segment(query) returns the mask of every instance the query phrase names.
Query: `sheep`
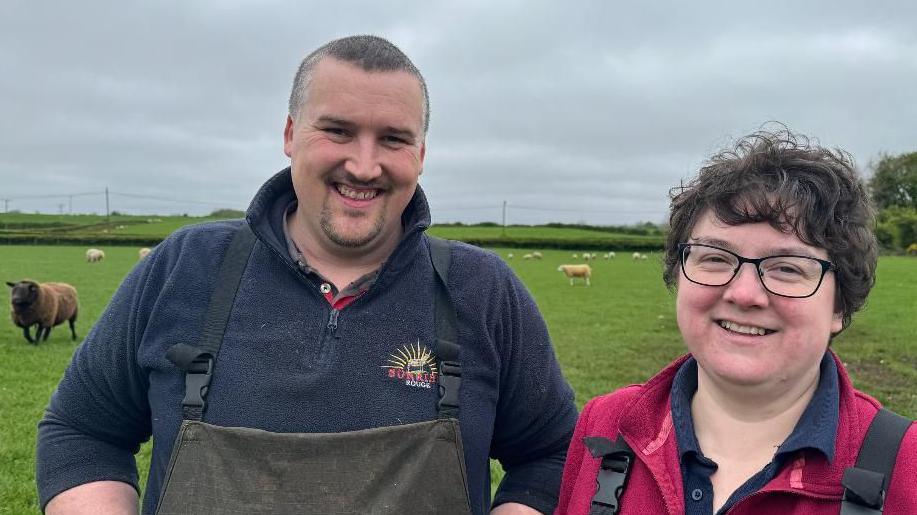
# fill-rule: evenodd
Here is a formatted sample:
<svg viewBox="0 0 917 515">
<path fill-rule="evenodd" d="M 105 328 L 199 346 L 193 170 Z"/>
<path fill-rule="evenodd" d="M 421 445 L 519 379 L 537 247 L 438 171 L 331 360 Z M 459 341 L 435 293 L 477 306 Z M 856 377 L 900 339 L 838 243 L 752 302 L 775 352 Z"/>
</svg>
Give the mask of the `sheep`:
<svg viewBox="0 0 917 515">
<path fill-rule="evenodd" d="M 151 251 L 151 249 L 147 247 L 145 247 L 138 250 L 138 260 L 141 260 L 147 256 Z M 509 258 L 512 258 L 512 254 L 510 254 Z"/>
<path fill-rule="evenodd" d="M 48 339 L 52 327 L 68 321 L 72 335 L 72 340 L 76 340 L 75 322 L 78 314 L 78 301 L 76 288 L 68 284 L 51 282 L 47 283 L 38 283 L 31 280 L 25 279 L 15 283 L 7 282 L 11 289 L 11 317 L 14 324 L 22 328 L 24 336 L 29 343 L 37 344 Z M 38 325 L 34 341 L 29 333 L 32 325 Z"/>
<path fill-rule="evenodd" d="M 607 256 L 608 256 L 609 259 L 613 259 L 617 256 L 616 255 L 614 251 L 610 251 L 612 252 L 609 252 Z"/>
<path fill-rule="evenodd" d="M 584 261 L 588 262 L 589 261 L 593 258 L 592 257 L 590 253 L 583 253 L 582 256 Z"/>
<path fill-rule="evenodd" d="M 538 251 L 533 251 L 532 254 L 533 258 L 536 259 L 541 260 L 543 257 L 542 253 Z"/>
<path fill-rule="evenodd" d="M 573 259 L 577 259 L 579 258 L 578 254 L 574 253 L 573 255 L 572 253 L 572 257 Z"/>
<path fill-rule="evenodd" d="M 570 280 L 570 285 L 574 285 L 574 278 L 577 277 L 584 278 L 586 286 L 590 286 L 591 268 L 588 264 L 565 264 L 559 266 L 557 270 L 564 273 Z"/>
<path fill-rule="evenodd" d="M 641 254 L 640 256 L 640 260 L 646 260 L 648 259 L 646 254 Z"/>
<path fill-rule="evenodd" d="M 524 261 L 525 260 L 529 260 L 533 259 L 533 255 L 529 253 L 525 254 L 523 256 Z"/>
<path fill-rule="evenodd" d="M 104 260 L 105 254 L 101 249 L 91 248 L 86 251 L 86 258 L 87 262 L 100 262 Z"/>
<path fill-rule="evenodd" d="M 641 255 L 639 252 L 635 252 L 632 254 L 632 258 L 633 260 L 637 260 L 641 259 Z"/>
</svg>

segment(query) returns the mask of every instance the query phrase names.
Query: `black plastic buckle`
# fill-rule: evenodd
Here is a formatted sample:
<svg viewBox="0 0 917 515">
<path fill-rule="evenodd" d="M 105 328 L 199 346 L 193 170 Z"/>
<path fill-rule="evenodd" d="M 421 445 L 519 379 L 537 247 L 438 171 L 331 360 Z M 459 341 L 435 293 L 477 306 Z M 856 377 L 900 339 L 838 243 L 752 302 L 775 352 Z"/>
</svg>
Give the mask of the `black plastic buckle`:
<svg viewBox="0 0 917 515">
<path fill-rule="evenodd" d="M 206 358 L 198 358 L 191 362 L 185 373 L 185 395 L 182 402 L 183 406 L 202 408 L 205 404 L 205 399 L 212 376 L 213 364 L 213 358 L 208 355 Z"/>
<path fill-rule="evenodd" d="M 597 478 L 597 488 L 592 503 L 597 503 L 608 507 L 613 513 L 617 513 L 620 508 L 620 497 L 624 487 L 632 460 L 631 456 L 624 452 L 620 452 L 604 456 Z"/>
<path fill-rule="evenodd" d="M 459 404 L 459 391 L 461 383 L 461 366 L 459 362 L 451 361 L 442 361 L 441 366 L 439 382 L 439 388 L 441 397 L 440 402 L 440 407 L 458 408 Z"/>
</svg>

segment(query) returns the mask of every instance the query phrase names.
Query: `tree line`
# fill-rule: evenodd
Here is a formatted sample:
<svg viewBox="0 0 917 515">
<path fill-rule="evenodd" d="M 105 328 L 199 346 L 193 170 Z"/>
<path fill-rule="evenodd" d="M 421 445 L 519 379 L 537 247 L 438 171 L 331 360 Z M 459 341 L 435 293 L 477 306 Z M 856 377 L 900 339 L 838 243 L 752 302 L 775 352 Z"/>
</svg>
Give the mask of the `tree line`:
<svg viewBox="0 0 917 515">
<path fill-rule="evenodd" d="M 898 155 L 883 155 L 872 167 L 874 171 L 867 184 L 874 204 L 877 210 L 877 220 L 876 235 L 880 244 L 884 249 L 897 252 L 902 251 L 917 243 L 917 151 Z"/>
</svg>

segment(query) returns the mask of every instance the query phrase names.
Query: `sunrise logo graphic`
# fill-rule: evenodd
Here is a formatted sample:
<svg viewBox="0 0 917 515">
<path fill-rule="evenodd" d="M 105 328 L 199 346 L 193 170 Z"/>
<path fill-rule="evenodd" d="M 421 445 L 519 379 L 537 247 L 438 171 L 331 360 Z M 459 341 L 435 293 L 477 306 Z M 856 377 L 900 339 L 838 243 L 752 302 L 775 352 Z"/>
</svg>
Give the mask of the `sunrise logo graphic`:
<svg viewBox="0 0 917 515">
<path fill-rule="evenodd" d="M 388 378 L 403 381 L 406 386 L 422 388 L 430 388 L 437 382 L 438 370 L 435 357 L 418 339 L 415 344 L 405 345 L 391 354 L 387 364 L 381 367 L 387 370 L 386 374 Z"/>
</svg>

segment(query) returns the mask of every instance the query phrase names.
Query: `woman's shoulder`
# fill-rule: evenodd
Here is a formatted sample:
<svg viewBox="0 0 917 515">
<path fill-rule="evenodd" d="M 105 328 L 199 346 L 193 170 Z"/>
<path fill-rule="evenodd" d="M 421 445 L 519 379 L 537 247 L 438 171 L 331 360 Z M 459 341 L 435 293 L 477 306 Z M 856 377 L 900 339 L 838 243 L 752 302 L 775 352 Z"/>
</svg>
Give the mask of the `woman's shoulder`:
<svg viewBox="0 0 917 515">
<path fill-rule="evenodd" d="M 645 385 L 639 384 L 633 384 L 594 398 L 587 402 L 580 417 L 580 423 L 585 424 L 592 435 L 595 431 L 616 433 L 619 421 L 623 412 L 632 405 L 633 401 L 642 391 Z"/>
</svg>

